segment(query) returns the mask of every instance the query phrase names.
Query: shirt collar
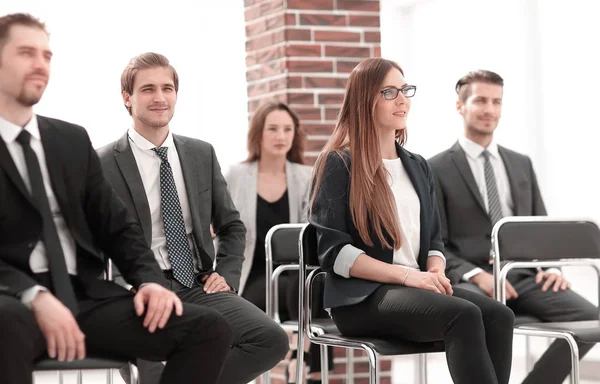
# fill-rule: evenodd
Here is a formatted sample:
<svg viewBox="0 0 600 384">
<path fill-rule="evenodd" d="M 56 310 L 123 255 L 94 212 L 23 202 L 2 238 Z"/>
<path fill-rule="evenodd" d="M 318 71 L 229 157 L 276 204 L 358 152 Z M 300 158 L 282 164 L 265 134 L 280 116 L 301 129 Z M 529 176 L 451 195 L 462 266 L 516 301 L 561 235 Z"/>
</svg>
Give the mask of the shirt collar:
<svg viewBox="0 0 600 384">
<path fill-rule="evenodd" d="M 144 150 L 151 150 L 156 147 L 156 146 L 140 134 L 132 127 L 128 131 L 128 137 L 139 149 Z M 173 147 L 174 145 L 172 133 L 171 134 L 170 130 L 167 136 L 161 147 Z"/>
<path fill-rule="evenodd" d="M 494 139 L 489 144 L 486 148 L 462 135 L 458 140 L 460 145 L 465 152 L 467 156 L 473 159 L 479 158 L 483 152 L 483 151 L 487 149 L 491 156 L 498 159 L 500 158 L 499 155 L 498 146 Z"/>
<path fill-rule="evenodd" d="M 14 142 L 19 134 L 24 129 L 30 133 L 32 137 L 39 140 L 41 138 L 38 125 L 38 121 L 37 117 L 34 113 L 29 121 L 23 128 L 1 117 L 0 118 L 0 135 L 4 141 L 8 144 Z"/>
</svg>

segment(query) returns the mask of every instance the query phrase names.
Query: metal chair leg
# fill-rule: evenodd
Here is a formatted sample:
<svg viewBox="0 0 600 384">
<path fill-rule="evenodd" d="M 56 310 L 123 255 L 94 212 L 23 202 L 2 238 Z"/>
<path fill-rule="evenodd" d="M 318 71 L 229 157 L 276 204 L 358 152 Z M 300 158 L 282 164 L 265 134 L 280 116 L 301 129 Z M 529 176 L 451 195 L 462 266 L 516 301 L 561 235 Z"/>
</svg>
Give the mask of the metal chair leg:
<svg viewBox="0 0 600 384">
<path fill-rule="evenodd" d="M 139 374 L 137 366 L 131 363 L 129 363 L 130 378 L 131 384 L 139 384 Z"/>
<path fill-rule="evenodd" d="M 77 377 L 76 375 L 77 384 L 83 384 L 83 378 L 82 371 L 81 370 L 77 370 Z"/>
<path fill-rule="evenodd" d="M 354 349 L 346 349 L 346 383 L 349 384 L 354 384 Z"/>
<path fill-rule="evenodd" d="M 61 371 L 57 371 L 59 384 L 64 384 L 64 380 L 63 373 Z"/>
<path fill-rule="evenodd" d="M 329 376 L 328 378 L 329 373 L 328 360 L 328 349 L 326 345 L 320 345 L 321 358 L 321 380 L 322 384 L 328 384 L 329 382 Z"/>
<path fill-rule="evenodd" d="M 427 354 L 419 354 L 418 357 L 418 383 L 421 384 L 427 384 Z"/>
<path fill-rule="evenodd" d="M 527 373 L 531 372 L 532 368 L 531 346 L 531 337 L 529 336 L 525 336 L 525 365 L 526 373 Z"/>
<path fill-rule="evenodd" d="M 106 383 L 109 384 L 113 384 L 113 371 L 112 369 L 108 369 L 106 373 Z"/>
<path fill-rule="evenodd" d="M 372 384 L 377 384 L 378 380 L 377 364 L 377 355 L 375 351 L 369 348 L 365 348 L 365 351 L 367 355 L 370 367 L 369 368 L 370 378 L 369 383 Z"/>
<path fill-rule="evenodd" d="M 572 367 L 570 381 L 571 384 L 579 384 L 579 349 L 577 344 L 574 338 L 570 335 L 566 334 L 564 338 L 569 345 L 571 353 L 571 361 Z"/>
<path fill-rule="evenodd" d="M 271 384 L 270 374 L 270 370 L 266 370 L 261 376 L 261 384 L 263 383 L 266 384 Z M 287 366 L 286 369 L 288 369 Z"/>
</svg>

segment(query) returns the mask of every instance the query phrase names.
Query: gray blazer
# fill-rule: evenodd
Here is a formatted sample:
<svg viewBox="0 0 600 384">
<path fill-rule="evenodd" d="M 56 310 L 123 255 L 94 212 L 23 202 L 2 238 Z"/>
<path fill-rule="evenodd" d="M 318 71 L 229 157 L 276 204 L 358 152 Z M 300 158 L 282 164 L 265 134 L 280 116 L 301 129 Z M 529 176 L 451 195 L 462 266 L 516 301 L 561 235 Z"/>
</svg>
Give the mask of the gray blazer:
<svg viewBox="0 0 600 384">
<path fill-rule="evenodd" d="M 445 249 L 445 255 L 447 260 L 446 273 L 453 283 L 458 283 L 463 275 L 477 267 L 490 271 L 489 259 L 492 225 L 480 193 L 462 147 L 456 142 L 451 148 L 428 160 L 435 175 L 436 195 L 441 224 L 441 234 Z M 507 171 L 514 208 L 514 216 L 523 216 L 546 215 L 546 210 L 541 195 L 531 160 L 526 156 L 500 146 L 498 150 Z"/>
<path fill-rule="evenodd" d="M 241 219 L 247 229 L 246 236 L 246 246 L 244 252 L 244 261 L 242 267 L 239 292 L 242 293 L 250 272 L 256 243 L 256 225 L 257 191 L 258 163 L 256 161 L 251 163 L 242 163 L 234 165 L 225 176 L 230 194 L 236 207 L 239 211 Z M 312 172 L 312 167 L 286 161 L 286 176 L 287 180 L 290 218 L 290 223 L 301 223 L 307 221 L 308 190 Z"/>
<path fill-rule="evenodd" d="M 201 260 L 216 260 L 215 271 L 225 278 L 231 288 L 238 289 L 241 268 L 243 260 L 245 228 L 227 190 L 213 147 L 209 144 L 199 140 L 173 134 L 173 138 L 181 164 L 191 211 L 194 238 L 197 248 L 197 253 Z M 126 133 L 117 141 L 101 148 L 97 151 L 106 177 L 119 196 L 136 216 L 143 230 L 146 241 L 150 246 L 152 233 L 150 210 L 140 174 Z M 210 231 L 210 224 L 219 238 L 219 244 L 216 255 Z M 115 282 L 123 284 L 122 280 L 116 278 Z"/>
</svg>

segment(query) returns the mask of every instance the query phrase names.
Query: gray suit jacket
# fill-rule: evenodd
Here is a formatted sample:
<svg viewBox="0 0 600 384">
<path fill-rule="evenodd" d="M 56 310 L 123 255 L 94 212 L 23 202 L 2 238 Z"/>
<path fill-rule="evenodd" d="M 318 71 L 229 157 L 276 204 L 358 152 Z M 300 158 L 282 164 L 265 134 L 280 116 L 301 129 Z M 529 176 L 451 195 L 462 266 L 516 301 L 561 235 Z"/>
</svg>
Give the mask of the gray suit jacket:
<svg viewBox="0 0 600 384">
<path fill-rule="evenodd" d="M 246 238 L 246 245 L 244 253 L 244 261 L 242 266 L 241 279 L 239 291 L 242 292 L 250 272 L 253 260 L 256 242 L 256 220 L 257 198 L 257 183 L 258 165 L 256 161 L 251 163 L 242 163 L 234 165 L 225 176 L 229 190 L 234 203 L 240 213 L 241 219 L 247 229 Z M 286 173 L 288 192 L 290 223 L 301 223 L 307 221 L 307 203 L 312 167 L 286 161 Z"/>
<path fill-rule="evenodd" d="M 453 284 L 458 282 L 464 274 L 477 267 L 490 271 L 489 259 L 492 225 L 473 175 L 462 147 L 456 142 L 451 148 L 435 156 L 428 161 L 434 172 L 436 183 L 436 197 L 438 204 L 441 226 L 442 239 L 444 243 L 446 260 L 446 273 Z M 541 195 L 531 160 L 526 156 L 499 146 L 499 153 L 504 163 L 508 175 L 515 216 L 523 216 L 546 215 L 546 210 Z"/>
<path fill-rule="evenodd" d="M 209 144 L 199 140 L 173 134 L 173 139 L 176 146 L 182 169 L 191 211 L 194 238 L 197 245 L 197 253 L 201 260 L 216 260 L 215 271 L 225 278 L 231 288 L 238 289 L 241 268 L 243 259 L 245 228 L 227 190 L 213 147 Z M 150 210 L 140 174 L 126 133 L 119 140 L 102 148 L 97 151 L 106 177 L 113 188 L 130 209 L 131 213 L 135 213 L 144 233 L 146 241 L 150 246 L 152 233 Z M 220 240 L 216 255 L 210 232 L 210 224 Z M 123 279 L 115 278 L 116 282 L 123 283 Z"/>
</svg>

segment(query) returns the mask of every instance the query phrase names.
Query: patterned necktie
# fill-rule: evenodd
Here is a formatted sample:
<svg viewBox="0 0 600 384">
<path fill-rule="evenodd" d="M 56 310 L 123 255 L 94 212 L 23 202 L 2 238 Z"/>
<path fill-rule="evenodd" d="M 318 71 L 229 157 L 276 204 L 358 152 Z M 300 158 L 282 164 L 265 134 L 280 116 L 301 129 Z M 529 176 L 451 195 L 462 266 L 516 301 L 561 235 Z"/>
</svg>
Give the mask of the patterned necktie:
<svg viewBox="0 0 600 384">
<path fill-rule="evenodd" d="M 492 226 L 503 217 L 502 208 L 500 202 L 497 186 L 495 175 L 490 160 L 490 154 L 488 150 L 486 150 L 481 154 L 484 158 L 484 173 L 485 177 L 486 189 L 488 201 L 488 212 L 491 220 Z"/>
<path fill-rule="evenodd" d="M 38 159 L 30 144 L 31 134 L 23 129 L 16 139 L 22 146 L 29 175 L 32 197 L 36 204 L 42 216 L 43 223 L 42 232 L 42 238 L 45 248 L 53 287 L 52 291 L 56 296 L 74 315 L 78 315 L 78 307 L 75 294 L 67 268 L 65 258 L 48 200 Z"/>
<path fill-rule="evenodd" d="M 192 253 L 188 241 L 181 207 L 172 171 L 167 156 L 168 147 L 152 148 L 161 159 L 160 174 L 161 205 L 163 217 L 163 221 L 169 257 L 172 267 L 173 275 L 181 284 L 189 288 L 193 286 L 195 277 L 193 265 Z"/>
</svg>

